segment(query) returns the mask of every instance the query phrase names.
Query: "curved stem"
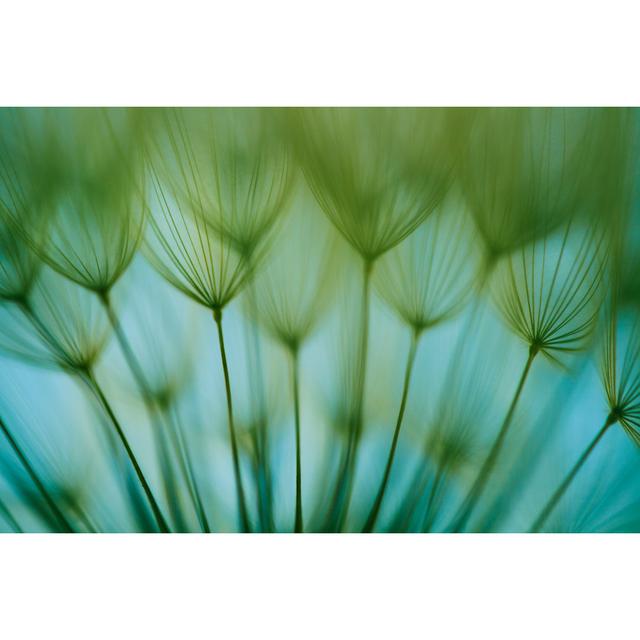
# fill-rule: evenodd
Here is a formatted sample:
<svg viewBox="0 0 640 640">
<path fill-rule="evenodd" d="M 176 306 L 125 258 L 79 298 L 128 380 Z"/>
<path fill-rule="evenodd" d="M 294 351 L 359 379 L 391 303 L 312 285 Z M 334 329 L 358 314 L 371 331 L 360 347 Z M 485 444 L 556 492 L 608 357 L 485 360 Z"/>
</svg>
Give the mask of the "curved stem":
<svg viewBox="0 0 640 640">
<path fill-rule="evenodd" d="M 336 530 L 341 530 L 346 519 L 349 508 L 357 465 L 357 457 L 364 420 L 364 402 L 368 353 L 370 314 L 370 296 L 371 274 L 374 263 L 371 259 L 363 259 L 363 281 L 358 375 L 353 423 L 349 436 L 344 468 L 340 472 L 332 503 L 335 504 L 336 514 Z"/>
<path fill-rule="evenodd" d="M 217 329 L 221 361 L 224 376 L 226 396 L 229 434 L 231 445 L 233 467 L 236 487 L 238 507 L 241 529 L 245 532 L 251 532 L 242 480 L 236 434 L 233 417 L 233 409 L 230 379 L 226 354 L 222 325 L 222 314 L 220 310 L 216 309 L 213 314 Z"/>
<path fill-rule="evenodd" d="M 303 533 L 302 489 L 302 485 L 301 474 L 302 476 L 301 461 L 300 410 L 299 387 L 299 348 L 296 346 L 291 349 L 292 367 L 292 378 L 294 407 L 295 429 L 296 467 L 295 493 L 296 499 L 294 533 Z"/>
<path fill-rule="evenodd" d="M 254 413 L 256 420 L 256 461 L 257 465 L 256 482 L 256 493 L 258 512 L 261 527 L 263 531 L 273 531 L 273 499 L 272 476 L 269 464 L 270 456 L 270 446 L 267 429 L 267 414 L 265 392 L 263 380 L 262 353 L 260 337 L 256 323 L 245 323 L 246 331 L 246 344 L 253 347 L 247 347 L 247 356 L 249 367 L 249 383 L 255 391 L 251 396 L 254 406 Z M 257 303 L 254 274 L 247 284 L 247 300 L 249 305 L 251 317 L 257 318 Z M 248 268 L 253 273 L 252 258 L 248 257 Z"/>
<path fill-rule="evenodd" d="M 80 507 L 76 505 L 72 508 L 74 512 L 82 523 L 88 533 L 98 533 L 99 529 L 98 528 L 88 514 Z"/>
<path fill-rule="evenodd" d="M 552 399 L 536 421 L 538 425 L 533 425 L 532 433 L 520 446 L 520 455 L 516 454 L 514 464 L 509 472 L 510 480 L 508 489 L 494 496 L 489 507 L 484 509 L 481 518 L 476 525 L 479 531 L 495 530 L 502 520 L 508 516 L 511 506 L 518 498 L 530 481 L 533 475 L 547 440 L 539 438 L 539 431 L 536 426 L 551 423 L 558 423 L 557 418 L 564 406 L 571 406 L 571 398 L 581 387 L 580 383 L 576 384 L 580 372 L 575 371 L 574 375 L 565 377 L 561 384 L 557 386 Z M 580 371 L 586 367 L 587 360 L 580 364 Z"/>
<path fill-rule="evenodd" d="M 567 490 L 577 474 L 608 429 L 618 420 L 614 415 L 609 415 L 601 428 L 553 494 L 548 501 L 532 525 L 530 531 L 532 533 L 538 533 Z"/>
<path fill-rule="evenodd" d="M 528 375 L 534 359 L 539 351 L 532 346 L 529 351 L 529 355 L 510 405 L 499 432 L 484 463 L 481 468 L 456 517 L 452 528 L 452 532 L 459 532 L 463 530 L 471 514 L 483 492 L 496 463 L 502 448 Z"/>
<path fill-rule="evenodd" d="M 95 377 L 91 371 L 86 371 L 82 378 L 94 394 L 107 415 L 119 438 L 135 471 L 136 475 L 148 501 L 157 524 L 161 532 L 168 533 L 170 530 L 157 502 L 137 460 L 122 428 L 114 412 Z"/>
<path fill-rule="evenodd" d="M 9 524 L 15 533 L 22 533 L 24 532 L 22 528 L 17 521 L 9 509 L 1 499 L 0 501 L 0 513 Z"/>
<path fill-rule="evenodd" d="M 344 480 L 347 470 L 350 452 L 351 440 L 351 433 L 349 433 L 346 442 L 340 447 L 339 458 L 337 465 L 337 469 L 332 484 L 332 486 L 327 495 L 331 495 L 328 509 L 324 515 L 323 522 L 321 528 L 321 532 L 335 532 L 336 530 L 341 501 L 343 495 L 344 485 Z M 351 430 L 351 425 L 348 426 Z"/>
<path fill-rule="evenodd" d="M 437 515 L 436 500 L 439 491 L 445 478 L 444 467 L 440 464 L 433 480 L 432 485 L 430 490 L 423 521 L 421 531 L 425 533 L 430 531 Z"/>
<path fill-rule="evenodd" d="M 152 522 L 149 518 L 146 509 L 142 510 L 142 496 L 139 496 L 138 487 L 131 482 L 130 473 L 130 469 L 128 466 L 126 470 L 127 477 L 122 481 L 131 501 L 134 506 L 134 516 L 143 531 L 151 530 Z M 19 307 L 27 319 L 32 325 L 53 352 L 57 351 L 55 339 L 34 311 L 29 301 L 25 299 L 18 302 Z M 95 396 L 95 391 L 87 380 L 85 372 L 79 372 L 78 378 L 82 380 L 92 394 Z M 115 443 L 110 439 L 108 440 L 110 447 L 115 447 Z M 112 435 L 110 431 L 108 435 Z M 141 508 L 135 508 L 137 506 Z"/>
<path fill-rule="evenodd" d="M 208 520 L 201 495 L 188 446 L 183 434 L 178 420 L 174 418 L 170 409 L 167 409 L 167 422 L 174 447 L 178 453 L 177 457 L 179 466 L 183 475 L 195 509 L 201 528 L 204 533 L 210 533 L 211 529 Z"/>
<path fill-rule="evenodd" d="M 394 459 L 400 432 L 406 407 L 411 378 L 420 335 L 419 331 L 415 330 L 412 332 L 411 343 L 406 366 L 401 401 L 391 444 L 385 469 L 377 495 L 368 517 L 362 531 L 364 533 L 368 533 L 373 531 L 382 503 L 390 475 Z"/>
<path fill-rule="evenodd" d="M 155 532 L 157 528 L 139 483 L 134 476 L 134 471 L 122 451 L 109 419 L 105 419 L 105 413 L 103 408 L 100 404 L 95 402 L 96 398 L 95 394 L 83 375 L 77 373 L 72 377 L 79 385 L 83 394 L 87 394 L 90 403 L 99 418 L 99 423 L 102 428 L 106 444 L 112 457 L 111 461 L 116 478 L 129 499 L 128 506 L 140 532 Z"/>
<path fill-rule="evenodd" d="M 163 493 L 166 498 L 170 514 L 173 522 L 179 532 L 186 532 L 190 529 L 185 518 L 181 504 L 176 474 L 174 473 L 170 446 L 165 433 L 165 422 L 161 415 L 153 410 L 154 418 L 153 425 L 154 439 L 156 454 L 159 461 L 159 467 L 161 471 L 161 478 Z M 177 456 L 179 451 L 174 449 Z"/>
<path fill-rule="evenodd" d="M 1 416 L 0 418 L 0 428 L 9 444 L 33 483 L 58 522 L 62 530 L 67 533 L 74 533 L 75 531 L 73 527 L 57 505 L 42 481 L 17 442 L 14 438 L 9 428 Z"/>
<path fill-rule="evenodd" d="M 130 344 L 114 309 L 109 292 L 105 291 L 98 294 L 125 360 L 137 386 L 143 401 L 151 423 L 153 439 L 160 468 L 163 488 L 174 521 L 180 531 L 187 531 L 187 526 L 180 506 L 171 457 L 164 435 L 165 424 L 161 418 L 158 408 L 152 398 L 150 387 L 143 370 Z"/>
<path fill-rule="evenodd" d="M 98 296 L 104 308 L 109 321 L 128 366 L 141 393 L 146 403 L 149 396 L 149 386 L 147 382 L 143 371 L 121 325 L 111 302 L 111 298 L 108 292 L 100 292 Z"/>
<path fill-rule="evenodd" d="M 415 513 L 419 503 L 425 492 L 429 478 L 430 477 L 425 467 L 424 463 L 420 463 L 413 474 L 408 485 L 409 489 L 400 503 L 397 509 L 388 531 L 393 532 L 407 532 Z"/>
</svg>

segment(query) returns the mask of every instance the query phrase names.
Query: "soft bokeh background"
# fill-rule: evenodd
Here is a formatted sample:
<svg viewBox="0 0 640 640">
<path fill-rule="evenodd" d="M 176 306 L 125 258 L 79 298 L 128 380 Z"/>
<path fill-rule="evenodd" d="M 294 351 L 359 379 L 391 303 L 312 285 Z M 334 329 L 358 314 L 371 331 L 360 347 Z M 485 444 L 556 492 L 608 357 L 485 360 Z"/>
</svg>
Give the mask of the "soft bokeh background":
<svg viewBox="0 0 640 640">
<path fill-rule="evenodd" d="M 527 356 L 528 346 L 510 331 L 496 305 L 492 284 L 481 288 L 473 281 L 461 308 L 450 318 L 425 331 L 419 343 L 397 452 L 376 530 L 419 530 L 439 458 L 432 434 L 459 430 L 461 453 L 442 484 L 430 529 L 446 530 L 486 454 L 506 412 Z M 345 442 L 343 414 L 352 394 L 349 379 L 360 320 L 361 259 L 322 211 L 298 166 L 310 161 L 298 147 L 307 143 L 297 116 L 270 112 L 270 133 L 287 139 L 295 182 L 255 279 L 256 288 L 276 257 L 299 245 L 289 267 L 293 279 L 297 269 L 315 269 L 330 291 L 311 293 L 323 298 L 317 321 L 300 350 L 302 484 L 305 530 L 324 530 L 323 520 Z M 121 326 L 149 379 L 172 389 L 165 409 L 182 428 L 212 531 L 237 531 L 238 516 L 227 426 L 224 380 L 212 311 L 184 295 L 160 276 L 147 259 L 144 241 L 110 292 Z M 105 416 L 68 372 L 38 366 L 5 353 L 0 356 L 0 413 L 55 499 L 65 507 L 80 531 L 86 517 L 97 531 L 135 531 L 140 529 L 117 477 L 124 472 L 114 461 L 100 425 Z M 608 412 L 598 368 L 602 330 L 600 324 L 584 350 L 570 357 L 563 368 L 541 357 L 535 362 L 515 414 L 512 430 L 482 499 L 471 521 L 470 530 L 526 531 L 547 499 L 601 426 Z M 273 531 L 292 531 L 295 506 L 295 443 L 289 352 L 251 311 L 246 285 L 222 311 L 243 477 L 253 530 L 261 530 L 252 447 L 259 379 L 264 391 L 273 485 Z M 377 280 L 386 256 L 403 249 L 410 236 L 388 250 L 373 267 L 369 346 L 364 403 L 363 433 L 351 503 L 343 530 L 360 531 L 380 484 L 398 411 L 411 331 L 388 304 Z M 547 523 L 549 531 L 640 531 L 640 456 L 634 442 L 617 425 L 608 431 Z M 475 187 L 486 185 L 486 167 L 505 172 L 513 163 L 512 137 L 502 129 L 513 126 L 508 116 L 488 125 L 494 136 L 490 141 L 472 113 L 459 122 L 426 125 L 448 127 L 453 153 L 463 156 L 452 161 L 452 177 L 432 216 L 461 211 L 472 248 L 465 257 L 479 275 L 492 252 L 473 212 Z M 615 225 L 612 198 L 620 189 L 603 192 L 622 154 L 629 174 L 626 237 L 634 259 L 640 241 L 638 177 L 637 110 L 626 114 L 620 150 L 601 114 L 577 110 L 568 119 L 585 118 L 589 144 L 580 151 L 588 169 L 572 167 L 563 180 L 584 180 L 576 185 L 595 212 L 579 211 L 586 219 L 595 214 L 607 228 Z M 154 427 L 113 333 L 97 362 L 96 374 L 119 419 L 165 515 L 170 511 L 152 433 Z M 342 161 L 394 163 L 396 154 L 416 152 L 403 146 L 416 132 L 413 113 L 399 111 L 380 139 L 366 140 L 373 130 L 368 124 L 348 130 L 354 139 L 321 138 L 329 158 L 326 180 Z M 70 157 L 54 157 L 47 167 L 99 158 L 107 143 L 76 124 L 77 113 L 23 116 L 3 112 L 3 163 L 23 141 L 10 139 L 26 126 L 32 141 L 48 149 L 47 132 L 60 137 L 61 127 L 69 127 L 79 138 L 68 146 Z M 0 438 L 0 498 L 24 531 L 49 531 L 56 528 L 37 506 L 41 499 L 7 442 Z M 519 138 L 529 151 L 540 144 L 552 158 L 564 135 L 548 133 L 558 123 L 554 114 Z M 139 127 L 146 136 L 161 136 L 158 113 L 136 112 L 125 139 L 135 146 Z M 182 528 L 169 516 L 171 529 L 201 530 L 181 475 L 177 489 L 184 520 Z M 446 421 L 442 407 L 468 402 L 468 421 Z M 330 264 L 313 263 L 312 249 L 325 235 Z M 631 262 L 628 307 L 637 303 L 638 262 Z M 325 113 L 303 112 L 299 120 L 319 118 L 316 136 L 326 135 Z M 511 245 L 495 258 L 499 261 L 528 241 L 516 231 Z M 296 228 L 296 216 L 314 218 L 312 230 Z M 465 177 L 469 159 L 481 167 L 473 178 Z M 358 146 L 357 158 L 346 155 L 343 144 Z M 11 523 L 0 513 L 0 529 L 11 532 Z M 148 216 L 160 215 L 150 196 Z M 498 219 L 500 239 L 510 223 Z M 0 330 L 16 319 L 4 314 Z M 106 113 L 117 125 L 122 114 Z M 257 342 L 261 366 L 255 364 Z"/>
</svg>

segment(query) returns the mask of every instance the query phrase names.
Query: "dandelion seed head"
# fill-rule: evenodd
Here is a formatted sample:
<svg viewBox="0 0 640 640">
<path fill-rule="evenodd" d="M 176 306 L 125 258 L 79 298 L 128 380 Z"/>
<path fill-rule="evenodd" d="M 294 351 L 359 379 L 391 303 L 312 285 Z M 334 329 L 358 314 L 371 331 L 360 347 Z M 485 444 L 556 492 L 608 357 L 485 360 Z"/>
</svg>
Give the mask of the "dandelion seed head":
<svg viewBox="0 0 640 640">
<path fill-rule="evenodd" d="M 585 150 L 589 120 L 588 112 L 578 110 L 569 112 L 561 109 L 498 109 L 482 109 L 475 119 L 465 157 L 461 163 L 460 182 L 478 230 L 484 241 L 491 262 L 552 231 L 578 209 L 580 186 L 584 172 Z"/>
<path fill-rule="evenodd" d="M 382 297 L 406 324 L 414 330 L 420 332 L 446 321 L 460 311 L 473 292 L 481 270 L 481 257 L 478 246 L 462 210 L 454 203 L 449 209 L 444 206 L 433 214 L 404 242 L 382 257 L 375 274 L 377 289 Z"/>
<path fill-rule="evenodd" d="M 287 225 L 255 280 L 249 295 L 255 295 L 256 318 L 276 340 L 291 349 L 298 349 L 316 327 L 327 308 L 335 289 L 335 279 L 341 269 L 340 250 L 335 232 L 323 216 L 308 194 L 303 194 L 295 203 Z"/>
<path fill-rule="evenodd" d="M 12 228 L 10 224 L 0 224 L 0 300 L 12 302 L 25 299 L 29 294 L 41 268 L 41 263 L 37 256 Z"/>
<path fill-rule="evenodd" d="M 445 110 L 409 110 L 400 118 L 394 110 L 376 109 L 306 109 L 298 111 L 295 144 L 298 157 L 308 183 L 324 212 L 349 243 L 367 260 L 373 261 L 412 233 L 440 202 L 449 188 L 454 160 L 451 150 L 451 114 Z"/>
<path fill-rule="evenodd" d="M 240 292 L 250 274 L 249 266 L 244 256 L 237 252 L 228 238 L 218 236 L 198 213 L 187 211 L 177 195 L 162 181 L 152 167 L 151 172 L 149 232 L 145 238 L 144 253 L 151 264 L 169 283 L 200 304 L 212 310 L 221 310 Z"/>
<path fill-rule="evenodd" d="M 88 291 L 62 277 L 50 269 L 43 269 L 25 305 L 2 305 L 4 331 L 0 337 L 0 348 L 8 354 L 40 366 L 59 368 L 74 373 L 86 371 L 94 366 L 105 349 L 109 335 L 108 321 L 98 300 Z"/>
<path fill-rule="evenodd" d="M 620 309 L 614 303 L 609 305 L 607 312 L 607 325 L 603 336 L 600 365 L 600 372 L 611 418 L 620 423 L 624 430 L 635 443 L 640 446 L 640 313 L 635 309 L 626 310 Z"/>
<path fill-rule="evenodd" d="M 261 109 L 194 109 L 165 112 L 155 141 L 154 153 L 158 170 L 185 208 L 201 218 L 215 233 L 251 262 L 257 262 L 259 252 L 277 229 L 278 222 L 285 213 L 294 182 L 294 173 L 287 144 L 279 132 L 279 119 L 275 110 Z"/>
<path fill-rule="evenodd" d="M 35 252 L 55 270 L 84 287 L 99 292 L 108 291 L 128 267 L 138 247 L 144 224 L 144 197 L 138 182 L 141 156 L 137 137 L 129 110 L 115 110 L 108 113 L 99 109 L 61 109 L 37 111 L 19 118 L 19 146 L 26 158 L 18 167 L 3 167 L 4 183 L 10 185 L 10 198 L 4 198 L 4 210 Z"/>
<path fill-rule="evenodd" d="M 560 363 L 559 356 L 584 349 L 595 327 L 603 293 L 603 283 L 609 247 L 601 228 L 569 222 L 562 231 L 529 244 L 504 260 L 498 269 L 494 283 L 499 308 L 511 329 L 525 341 L 534 352 L 540 352 L 550 359 Z"/>
</svg>

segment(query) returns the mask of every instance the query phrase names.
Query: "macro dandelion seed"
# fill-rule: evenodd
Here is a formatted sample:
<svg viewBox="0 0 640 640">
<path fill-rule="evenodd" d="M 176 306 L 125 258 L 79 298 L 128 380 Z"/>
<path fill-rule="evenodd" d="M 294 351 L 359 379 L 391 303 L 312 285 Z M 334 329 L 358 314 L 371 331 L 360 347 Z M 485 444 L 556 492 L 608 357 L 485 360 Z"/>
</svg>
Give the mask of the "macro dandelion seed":
<svg viewBox="0 0 640 640">
<path fill-rule="evenodd" d="M 459 181 L 479 233 L 484 241 L 490 267 L 500 258 L 551 232 L 573 215 L 578 208 L 580 187 L 591 167 L 585 159 L 588 142 L 587 129 L 591 121 L 588 111 L 555 109 L 498 109 L 479 110 L 470 133 L 468 145 L 459 166 Z"/>
<path fill-rule="evenodd" d="M 617 307 L 615 300 L 609 305 L 606 331 L 603 343 L 601 361 L 601 376 L 609 412 L 603 424 L 582 454 L 545 505 L 530 529 L 535 532 L 541 529 L 577 475 L 607 431 L 618 422 L 625 432 L 635 444 L 640 446 L 640 322 L 637 312 L 619 314 L 623 317 L 618 318 Z"/>
<path fill-rule="evenodd" d="M 383 499 L 391 471 L 405 411 L 415 360 L 420 339 L 424 332 L 451 318 L 460 310 L 471 294 L 479 271 L 479 255 L 474 261 L 473 254 L 478 253 L 461 211 L 456 209 L 450 211 L 443 210 L 433 215 L 401 245 L 385 257 L 378 273 L 378 290 L 411 331 L 411 343 L 405 373 L 401 401 L 386 466 L 377 496 L 362 531 L 371 532 L 374 528 Z"/>
<path fill-rule="evenodd" d="M 75 376 L 85 384 L 96 398 L 113 426 L 127 454 L 154 514 L 160 530 L 168 531 L 167 525 L 153 494 L 127 439 L 122 427 L 96 378 L 94 368 L 105 347 L 109 329 L 107 319 L 98 300 L 87 291 L 51 272 L 44 274 L 29 299 L 20 301 L 16 306 L 20 317 L 16 318 L 15 309 L 10 309 L 9 313 L 13 312 L 14 328 L 1 336 L 0 347 L 11 355 L 44 366 L 57 367 Z M 28 328 L 19 322 L 25 318 L 29 324 Z"/>
<path fill-rule="evenodd" d="M 325 221 L 320 218 L 307 197 L 302 199 L 294 218 L 274 249 L 272 258 L 257 277 L 255 282 L 257 319 L 277 341 L 286 348 L 290 356 L 292 372 L 292 390 L 294 410 L 296 450 L 296 509 L 294 529 L 298 533 L 303 531 L 301 426 L 299 358 L 301 349 L 318 323 L 329 302 L 332 274 L 337 271 L 339 255 L 332 230 Z M 312 251 L 306 246 L 305 239 L 314 237 Z"/>
<path fill-rule="evenodd" d="M 0 108 L 0 524 L 0 531 L 129 532 L 370 532 L 639 531 L 636 447 L 640 440 L 639 382 L 640 110 L 588 107 L 578 108 Z"/>
<path fill-rule="evenodd" d="M 151 170 L 155 201 L 150 223 L 152 231 L 147 247 L 147 253 L 152 264 L 164 278 L 192 299 L 211 310 L 217 329 L 221 361 L 224 376 L 230 439 L 240 519 L 244 530 L 250 530 L 250 524 L 241 472 L 237 440 L 233 418 L 231 386 L 222 326 L 222 312 L 245 285 L 256 265 L 247 261 L 247 255 L 238 251 L 237 244 L 222 225 L 217 231 L 212 229 L 205 216 L 205 204 L 198 188 L 198 175 L 190 139 L 178 123 L 179 147 L 170 129 L 170 146 L 166 152 L 180 165 L 180 187 L 163 185 L 161 177 L 152 163 Z M 229 211 L 221 205 L 222 213 L 233 219 L 237 212 L 232 205 Z M 211 179 L 221 180 L 216 173 Z M 187 159 L 180 159 L 183 151 Z"/>
<path fill-rule="evenodd" d="M 244 109 L 194 110 L 173 110 L 160 114 L 158 125 L 159 134 L 150 150 L 159 174 L 169 186 L 176 204 L 197 217 L 196 232 L 207 245 L 216 237 L 219 243 L 218 252 L 230 249 L 241 261 L 236 284 L 246 285 L 248 302 L 255 316 L 255 289 L 252 278 L 267 254 L 284 216 L 294 180 L 288 147 L 282 137 L 277 135 L 280 118 L 277 110 Z M 253 325 L 248 332 L 251 336 L 246 348 L 250 371 L 250 384 L 257 390 L 252 396 L 253 420 L 257 425 L 255 446 L 260 474 L 258 482 L 259 521 L 263 530 L 271 530 L 272 494 L 269 467 L 269 442 L 267 433 L 264 382 L 261 375 L 261 344 L 257 329 Z M 218 265 L 216 275 L 222 276 L 222 265 Z M 237 291 L 230 291 L 230 300 Z"/>
<path fill-rule="evenodd" d="M 499 289 L 497 295 L 500 309 L 509 326 L 528 346 L 528 356 L 509 408 L 491 449 L 463 503 L 453 525 L 458 532 L 466 524 L 492 473 L 512 422 L 515 411 L 534 360 L 539 353 L 557 363 L 561 363 L 559 356 L 580 351 L 584 347 L 594 328 L 601 300 L 602 286 L 607 255 L 606 237 L 598 227 L 577 228 L 571 220 L 556 237 L 546 238 L 528 245 L 505 260 L 502 271 L 496 274 Z"/>
<path fill-rule="evenodd" d="M 496 414 L 496 401 L 487 388 L 502 372 L 502 364 L 488 357 L 500 342 L 500 334 L 496 334 L 482 310 L 470 309 L 461 331 L 456 340 L 454 356 L 443 375 L 442 386 L 436 398 L 432 399 L 418 414 L 421 420 L 427 423 L 426 433 L 420 435 L 422 453 L 411 477 L 411 486 L 416 488 L 401 504 L 392 522 L 391 531 L 411 530 L 427 532 L 433 530 L 439 517 L 442 518 L 442 506 L 453 484 L 462 484 L 463 474 L 472 469 L 482 450 L 480 427 L 490 425 Z M 463 355 L 472 366 L 465 368 L 455 367 L 455 362 Z M 473 339 L 474 334 L 468 330 L 468 318 L 472 320 L 481 339 Z"/>
<path fill-rule="evenodd" d="M 361 434 L 368 349 L 370 281 L 372 268 L 377 259 L 412 233 L 443 199 L 450 185 L 455 157 L 451 147 L 451 113 L 445 110 L 411 110 L 402 118 L 398 118 L 393 110 L 364 109 L 326 109 L 322 110 L 302 110 L 297 113 L 294 140 L 301 166 L 308 184 L 326 215 L 363 260 L 362 319 L 360 342 L 360 389 L 357 394 L 357 409 L 350 449 L 350 460 L 344 481 L 344 515 L 348 509 Z"/>
</svg>

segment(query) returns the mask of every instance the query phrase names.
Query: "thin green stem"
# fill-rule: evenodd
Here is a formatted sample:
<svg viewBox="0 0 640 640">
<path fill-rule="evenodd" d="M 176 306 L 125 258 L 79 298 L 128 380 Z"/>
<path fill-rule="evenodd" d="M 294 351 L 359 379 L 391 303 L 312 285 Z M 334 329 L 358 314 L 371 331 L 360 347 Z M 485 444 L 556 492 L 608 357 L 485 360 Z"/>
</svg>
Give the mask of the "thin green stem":
<svg viewBox="0 0 640 640">
<path fill-rule="evenodd" d="M 291 349 L 293 398 L 294 406 L 295 431 L 296 464 L 295 491 L 296 499 L 294 533 L 303 533 L 302 485 L 301 446 L 300 409 L 299 386 L 299 348 L 296 346 Z"/>
<path fill-rule="evenodd" d="M 24 532 L 22 528 L 17 521 L 9 509 L 1 499 L 0 501 L 0 513 L 9 524 L 15 533 L 22 533 Z"/>
<path fill-rule="evenodd" d="M 139 530 L 146 533 L 156 531 L 154 519 L 148 508 L 145 497 L 141 492 L 141 488 L 128 461 L 124 459 L 122 449 L 119 445 L 117 437 L 112 429 L 110 420 L 104 420 L 104 408 L 95 403 L 95 394 L 82 375 L 74 375 L 73 379 L 80 384 L 82 392 L 88 394 L 89 400 L 99 416 L 99 423 L 102 427 L 106 443 L 112 456 L 111 462 L 114 466 L 116 478 L 128 496 L 129 502 L 128 506 L 137 524 Z"/>
<path fill-rule="evenodd" d="M 464 529 L 472 512 L 485 489 L 488 481 L 494 469 L 506 437 L 532 364 L 539 350 L 531 346 L 527 360 L 512 400 L 499 432 L 484 463 L 481 468 L 456 517 L 452 528 L 452 532 L 459 532 Z"/>
<path fill-rule="evenodd" d="M 346 443 L 341 447 L 339 459 L 334 479 L 332 483 L 332 488 L 328 493 L 330 496 L 329 506 L 324 516 L 321 528 L 322 532 L 335 532 L 336 530 L 340 506 L 344 488 L 344 481 L 347 470 L 349 458 L 351 442 L 351 433 L 349 432 Z M 353 426 L 349 424 L 349 430 Z"/>
<path fill-rule="evenodd" d="M 442 483 L 445 478 L 444 467 L 440 464 L 434 478 L 430 490 L 422 525 L 421 531 L 426 533 L 430 531 L 432 527 L 437 514 L 436 503 L 436 499 Z"/>
<path fill-rule="evenodd" d="M 551 514 L 569 487 L 582 466 L 583 466 L 598 443 L 610 427 L 617 422 L 618 418 L 614 415 L 610 414 L 601 428 L 553 494 L 548 501 L 532 525 L 530 531 L 532 533 L 536 533 L 540 531 Z"/>
<path fill-rule="evenodd" d="M 154 439 L 156 451 L 156 455 L 159 461 L 159 467 L 161 471 L 161 480 L 164 495 L 166 498 L 172 520 L 179 532 L 187 532 L 189 528 L 184 515 L 180 500 L 180 496 L 173 467 L 169 443 L 164 430 L 165 422 L 159 414 L 154 411 L 156 415 L 152 426 L 154 434 Z"/>
<path fill-rule="evenodd" d="M 130 476 L 130 467 L 126 468 L 126 476 L 123 481 L 124 486 L 134 507 L 133 514 L 139 525 L 143 531 L 152 530 L 153 523 L 143 505 L 143 499 L 139 492 L 139 488 L 137 484 L 134 485 Z M 25 299 L 18 302 L 19 307 L 32 325 L 47 344 L 52 348 L 57 343 L 55 339 L 34 311 L 29 301 Z M 85 372 L 74 372 L 79 373 L 78 378 L 82 380 L 91 393 L 95 396 L 95 392 L 91 385 L 87 382 Z M 108 432 L 107 441 L 115 454 L 116 443 L 112 439 L 112 433 Z"/>
<path fill-rule="evenodd" d="M 121 426 L 111 406 L 92 372 L 87 370 L 82 377 L 82 378 L 94 394 L 107 415 L 121 442 L 133 467 L 139 482 L 142 487 L 159 529 L 162 533 L 168 533 L 170 530 L 158 504 Z"/>
<path fill-rule="evenodd" d="M 231 388 L 222 325 L 222 312 L 216 308 L 213 313 L 214 320 L 217 328 L 221 362 L 224 376 L 228 419 L 228 427 L 231 446 L 232 459 L 236 488 L 240 524 L 243 532 L 249 532 L 251 531 L 242 480 L 236 434 L 233 416 L 233 409 Z"/>
<path fill-rule="evenodd" d="M 121 325 L 113 307 L 110 296 L 108 292 L 101 292 L 98 296 L 104 308 L 121 350 L 142 396 L 146 403 L 149 396 L 149 386 L 143 371 Z"/>
<path fill-rule="evenodd" d="M 412 330 L 411 343 L 406 366 L 401 401 L 391 444 L 383 476 L 373 505 L 362 531 L 364 533 L 369 533 L 373 531 L 378 517 L 388 483 L 397 447 L 399 436 L 405 413 L 412 373 L 414 365 L 420 334 L 419 330 Z"/>
<path fill-rule="evenodd" d="M 204 533 L 210 533 L 211 531 L 206 512 L 197 481 L 190 454 L 186 440 L 178 423 L 171 414 L 171 410 L 168 409 L 166 418 L 173 444 L 177 452 L 178 463 L 188 488 L 201 528 Z"/>
<path fill-rule="evenodd" d="M 98 294 L 125 360 L 137 386 L 143 401 L 151 423 L 153 439 L 160 468 L 163 490 L 167 500 L 171 514 L 179 531 L 187 531 L 187 526 L 179 502 L 178 493 L 171 458 L 164 435 L 165 424 L 152 397 L 149 385 L 143 370 L 129 342 L 115 311 L 108 291 L 103 291 Z"/>
<path fill-rule="evenodd" d="M 88 533 L 98 533 L 98 528 L 86 512 L 78 505 L 74 505 L 72 508 L 74 512 L 85 528 Z"/>
<path fill-rule="evenodd" d="M 363 259 L 363 281 L 358 373 L 353 423 L 350 431 L 344 468 L 340 472 L 333 501 L 337 512 L 336 526 L 337 530 L 341 530 L 347 517 L 354 483 L 354 478 L 357 467 L 357 456 L 364 423 L 364 406 L 369 339 L 371 274 L 374 263 L 369 259 Z"/>
<path fill-rule="evenodd" d="M 39 476 L 29 461 L 14 437 L 4 420 L 0 416 L 0 428 L 9 444 L 33 483 L 58 522 L 62 530 L 67 533 L 74 533 L 75 531 L 73 527 L 57 505 L 53 498 L 47 490 Z"/>
<path fill-rule="evenodd" d="M 410 525 L 420 501 L 426 489 L 429 478 L 430 477 L 425 465 L 422 461 L 414 472 L 408 485 L 409 489 L 400 503 L 397 509 L 394 517 L 388 530 L 392 532 L 406 532 Z"/>
<path fill-rule="evenodd" d="M 576 394 L 581 385 L 575 383 L 579 378 L 579 371 L 574 371 L 574 375 L 565 377 L 560 385 L 556 387 L 553 398 L 537 420 L 531 434 L 521 446 L 520 451 L 524 454 L 515 456 L 515 462 L 509 473 L 511 479 L 507 490 L 500 492 L 494 497 L 490 506 L 484 509 L 481 518 L 476 524 L 479 531 L 495 530 L 502 520 L 508 516 L 511 511 L 511 506 L 525 489 L 530 481 L 548 438 L 541 439 L 536 426 L 556 422 L 562 407 L 570 404 L 571 395 Z M 580 364 L 580 370 L 584 369 L 587 363 L 586 359 Z"/>
<path fill-rule="evenodd" d="M 256 443 L 257 472 L 256 477 L 257 492 L 256 492 L 258 511 L 261 526 L 263 531 L 273 531 L 273 499 L 271 470 L 269 465 L 270 455 L 270 446 L 267 428 L 267 416 L 265 392 L 262 375 L 262 352 L 259 332 L 255 323 L 251 323 L 247 328 L 248 338 L 247 345 L 251 344 L 253 353 L 254 361 L 249 363 L 249 370 L 251 387 L 256 391 L 251 396 L 256 404 L 255 412 L 257 432 Z M 257 302 L 254 276 L 251 276 L 247 286 L 247 297 L 251 317 L 257 318 Z M 249 259 L 249 270 L 253 269 L 250 257 Z M 247 349 L 247 354 L 251 350 Z"/>
</svg>

